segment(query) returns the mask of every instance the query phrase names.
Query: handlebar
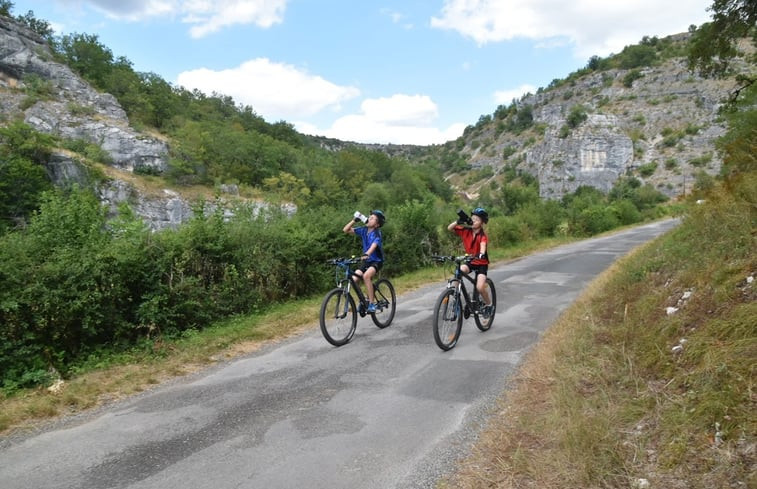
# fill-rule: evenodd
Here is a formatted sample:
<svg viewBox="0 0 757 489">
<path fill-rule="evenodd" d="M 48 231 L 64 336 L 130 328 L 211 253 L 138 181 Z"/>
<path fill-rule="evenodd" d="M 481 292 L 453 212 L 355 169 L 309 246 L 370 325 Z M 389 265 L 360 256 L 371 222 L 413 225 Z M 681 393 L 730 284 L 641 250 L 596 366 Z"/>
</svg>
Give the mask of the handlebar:
<svg viewBox="0 0 757 489">
<path fill-rule="evenodd" d="M 473 255 L 466 254 L 466 255 L 457 256 L 443 255 L 432 255 L 431 257 L 434 261 L 442 263 L 445 262 L 454 262 L 459 264 L 464 263 L 470 263 L 474 259 Z"/>
<path fill-rule="evenodd" d="M 327 260 L 327 264 L 342 266 L 349 264 L 355 264 L 361 262 L 360 258 L 353 257 L 347 258 L 334 258 Z"/>
</svg>

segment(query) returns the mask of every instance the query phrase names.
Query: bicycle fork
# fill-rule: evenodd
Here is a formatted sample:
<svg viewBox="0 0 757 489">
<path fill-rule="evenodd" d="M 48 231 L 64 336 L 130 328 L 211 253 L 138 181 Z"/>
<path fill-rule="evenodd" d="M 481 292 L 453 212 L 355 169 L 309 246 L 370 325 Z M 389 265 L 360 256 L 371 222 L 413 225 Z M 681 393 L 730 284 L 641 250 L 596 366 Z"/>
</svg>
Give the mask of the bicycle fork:
<svg viewBox="0 0 757 489">
<path fill-rule="evenodd" d="M 337 319 L 344 319 L 349 314 L 350 306 L 350 300 L 349 302 L 351 284 L 348 281 L 345 286 L 343 283 L 339 285 L 342 289 L 342 294 L 339 295 L 339 300 L 337 301 L 336 314 Z"/>
<path fill-rule="evenodd" d="M 462 293 L 461 289 L 462 285 L 460 280 L 456 279 L 452 279 L 448 281 L 448 289 L 453 289 L 454 293 L 449 298 L 447 305 L 446 304 L 445 318 L 450 321 L 456 321 L 460 314 L 462 313 L 466 319 L 469 315 L 467 308 L 464 311 L 461 306 L 462 298 Z"/>
</svg>

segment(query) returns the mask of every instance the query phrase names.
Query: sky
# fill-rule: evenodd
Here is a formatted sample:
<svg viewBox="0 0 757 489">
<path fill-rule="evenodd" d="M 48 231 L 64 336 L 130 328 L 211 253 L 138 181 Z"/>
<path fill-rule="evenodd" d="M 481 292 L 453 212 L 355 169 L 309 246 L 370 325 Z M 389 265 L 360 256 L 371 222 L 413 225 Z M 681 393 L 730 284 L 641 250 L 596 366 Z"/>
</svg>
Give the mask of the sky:
<svg viewBox="0 0 757 489">
<path fill-rule="evenodd" d="M 177 87 L 231 97 L 238 106 L 248 106 L 269 123 L 285 121 L 303 133 L 363 143 L 432 145 L 457 139 L 467 127 L 498 108 L 586 66 L 592 56 L 606 57 L 648 36 L 664 37 L 710 21 L 712 0 L 493 0 L 12 0 L 14 17 L 32 11 L 36 18 L 49 22 L 56 35 L 91 34 L 115 56 L 127 58 L 135 71 L 153 73 Z"/>
</svg>

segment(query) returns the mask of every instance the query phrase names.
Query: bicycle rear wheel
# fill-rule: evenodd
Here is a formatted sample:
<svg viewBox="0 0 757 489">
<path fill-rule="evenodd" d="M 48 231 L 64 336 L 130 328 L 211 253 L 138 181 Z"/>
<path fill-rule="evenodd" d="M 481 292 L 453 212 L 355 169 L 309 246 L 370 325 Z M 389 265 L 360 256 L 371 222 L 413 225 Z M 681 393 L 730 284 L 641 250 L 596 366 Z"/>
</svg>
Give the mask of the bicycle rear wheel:
<svg viewBox="0 0 757 489">
<path fill-rule="evenodd" d="M 449 288 L 443 291 L 438 298 L 434 307 L 433 330 L 434 338 L 436 343 L 442 350 L 447 351 L 455 346 L 459 338 L 462 325 L 463 316 L 461 300 L 455 289 Z"/>
<path fill-rule="evenodd" d="M 349 342 L 355 333 L 357 321 L 357 313 L 354 300 L 352 296 L 344 290 L 340 288 L 335 288 L 328 293 L 323 300 L 320 312 L 320 326 L 322 334 L 328 342 L 335 346 L 341 346 Z"/>
<path fill-rule="evenodd" d="M 488 316 L 485 316 L 480 308 L 474 311 L 474 321 L 479 330 L 486 331 L 492 326 L 496 310 L 497 299 L 496 298 L 496 291 L 492 279 L 486 278 L 486 285 L 489 296 L 491 300 L 491 309 Z M 482 301 L 481 303 L 481 307 L 485 307 Z"/>
<path fill-rule="evenodd" d="M 374 285 L 374 293 L 377 306 L 376 312 L 371 315 L 373 321 L 377 327 L 384 328 L 390 325 L 394 317 L 396 308 L 396 296 L 394 287 L 388 279 L 379 279 Z"/>
</svg>

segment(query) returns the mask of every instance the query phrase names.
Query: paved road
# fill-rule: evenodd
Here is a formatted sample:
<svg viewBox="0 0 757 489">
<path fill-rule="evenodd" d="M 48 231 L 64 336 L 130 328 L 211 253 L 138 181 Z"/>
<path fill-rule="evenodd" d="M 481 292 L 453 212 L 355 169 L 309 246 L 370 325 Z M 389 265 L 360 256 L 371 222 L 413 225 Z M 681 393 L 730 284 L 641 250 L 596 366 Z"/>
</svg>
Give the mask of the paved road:
<svg viewBox="0 0 757 489">
<path fill-rule="evenodd" d="M 381 331 L 367 318 L 360 319 L 353 342 L 336 349 L 323 340 L 317 327 L 300 336 L 257 353 L 164 386 L 91 415 L 71 419 L 52 429 L 26 438 L 0 439 L 0 486 L 4 489 L 102 489 L 107 488 L 154 489 L 307 488 L 349 489 L 432 488 L 437 478 L 449 471 L 455 459 L 463 456 L 493 401 L 504 390 L 509 377 L 527 350 L 593 278 L 630 249 L 672 228 L 676 221 L 664 221 L 605 237 L 564 246 L 490 269 L 498 294 L 498 310 L 492 330 L 481 334 L 470 319 L 466 320 L 458 346 L 444 353 L 433 342 L 431 327 L 433 302 L 445 284 L 441 269 L 439 282 L 400 297 L 395 322 Z"/>
</svg>

